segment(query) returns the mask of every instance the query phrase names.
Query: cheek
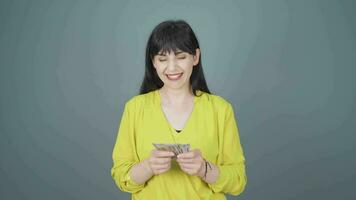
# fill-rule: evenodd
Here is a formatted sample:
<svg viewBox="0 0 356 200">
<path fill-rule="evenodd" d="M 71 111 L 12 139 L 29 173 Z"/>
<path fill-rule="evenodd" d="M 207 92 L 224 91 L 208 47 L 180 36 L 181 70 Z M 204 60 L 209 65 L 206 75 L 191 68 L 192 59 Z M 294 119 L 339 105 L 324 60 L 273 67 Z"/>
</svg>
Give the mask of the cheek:
<svg viewBox="0 0 356 200">
<path fill-rule="evenodd" d="M 194 64 L 191 60 L 187 59 L 188 60 L 182 60 L 178 62 L 180 64 L 178 65 L 182 67 L 181 68 L 189 70 L 187 69 L 192 68 L 193 64 Z"/>
<path fill-rule="evenodd" d="M 193 67 L 193 63 L 189 62 L 185 62 L 185 63 L 181 65 L 184 70 L 184 71 L 189 72 L 191 72 L 192 71 L 194 66 Z"/>
<path fill-rule="evenodd" d="M 158 64 L 154 65 L 155 70 L 158 72 L 158 73 L 163 71 L 164 70 L 164 66 L 161 64 Z"/>
</svg>

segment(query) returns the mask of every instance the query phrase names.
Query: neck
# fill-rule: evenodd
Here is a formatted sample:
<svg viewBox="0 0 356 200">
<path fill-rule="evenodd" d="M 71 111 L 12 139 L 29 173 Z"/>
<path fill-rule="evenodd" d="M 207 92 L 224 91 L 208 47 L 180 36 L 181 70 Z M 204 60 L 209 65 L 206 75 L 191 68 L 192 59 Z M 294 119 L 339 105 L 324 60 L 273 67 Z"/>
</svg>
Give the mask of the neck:
<svg viewBox="0 0 356 200">
<path fill-rule="evenodd" d="M 176 89 L 166 88 L 163 86 L 159 91 L 162 98 L 161 99 L 161 100 L 163 104 L 175 105 L 179 105 L 189 103 L 194 97 L 193 93 L 191 89 L 192 88 L 188 88 Z"/>
</svg>

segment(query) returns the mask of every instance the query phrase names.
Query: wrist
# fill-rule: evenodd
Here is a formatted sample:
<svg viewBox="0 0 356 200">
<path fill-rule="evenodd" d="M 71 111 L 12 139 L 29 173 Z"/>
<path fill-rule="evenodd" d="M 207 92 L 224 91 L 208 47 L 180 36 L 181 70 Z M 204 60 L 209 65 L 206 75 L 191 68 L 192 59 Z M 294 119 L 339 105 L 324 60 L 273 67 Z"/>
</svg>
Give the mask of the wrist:
<svg viewBox="0 0 356 200">
<path fill-rule="evenodd" d="M 206 172 L 207 168 L 206 166 L 207 166 L 206 162 L 208 162 L 204 159 L 203 159 L 200 170 L 199 170 L 197 174 L 200 178 L 204 180 L 205 179 L 205 175 L 207 171 Z"/>
<path fill-rule="evenodd" d="M 154 175 L 153 171 L 148 162 L 148 159 L 146 159 L 141 162 L 142 168 L 146 171 L 147 175 L 152 176 Z"/>
<path fill-rule="evenodd" d="M 212 184 L 216 182 L 220 174 L 220 170 L 218 166 L 214 164 L 210 163 L 211 168 L 209 170 L 208 168 L 209 174 L 205 180 L 205 182 L 210 183 L 208 184 Z"/>
<path fill-rule="evenodd" d="M 142 184 L 146 182 L 148 180 L 153 176 L 153 173 L 149 166 L 147 161 L 145 160 L 142 161 L 136 164 L 131 168 L 130 172 L 130 176 L 133 182 L 137 184 Z"/>
</svg>

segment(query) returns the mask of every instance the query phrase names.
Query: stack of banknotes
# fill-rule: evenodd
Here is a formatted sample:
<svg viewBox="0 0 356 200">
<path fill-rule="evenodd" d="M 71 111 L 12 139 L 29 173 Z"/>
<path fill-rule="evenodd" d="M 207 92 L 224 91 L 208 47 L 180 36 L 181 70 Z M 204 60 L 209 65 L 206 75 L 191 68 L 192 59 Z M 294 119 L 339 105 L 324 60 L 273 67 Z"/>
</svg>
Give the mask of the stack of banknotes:
<svg viewBox="0 0 356 200">
<path fill-rule="evenodd" d="M 153 146 L 158 150 L 166 151 L 170 151 L 174 153 L 176 155 L 172 158 L 176 158 L 177 155 L 183 153 L 189 152 L 190 144 L 169 144 L 153 143 Z"/>
</svg>

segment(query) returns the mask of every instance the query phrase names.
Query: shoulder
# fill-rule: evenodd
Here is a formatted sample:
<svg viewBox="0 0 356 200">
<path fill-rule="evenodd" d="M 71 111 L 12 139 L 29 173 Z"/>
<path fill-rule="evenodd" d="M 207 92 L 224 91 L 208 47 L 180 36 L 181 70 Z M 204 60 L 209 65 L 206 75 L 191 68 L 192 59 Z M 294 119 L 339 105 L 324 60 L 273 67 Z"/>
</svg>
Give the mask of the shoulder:
<svg viewBox="0 0 356 200">
<path fill-rule="evenodd" d="M 210 94 L 205 93 L 204 96 L 205 96 L 202 102 L 203 107 L 202 110 L 204 110 L 203 113 L 208 113 L 213 115 L 215 121 L 219 127 L 224 127 L 228 124 L 232 122 L 236 123 L 237 121 L 235 116 L 235 112 L 233 106 L 233 105 L 230 101 L 223 97 L 218 95 Z"/>
<path fill-rule="evenodd" d="M 145 94 L 140 94 L 132 97 L 125 103 L 125 107 L 131 110 L 134 109 L 142 108 L 144 107 L 148 107 L 154 103 L 155 99 L 155 91 L 150 92 Z"/>
<path fill-rule="evenodd" d="M 216 109 L 222 111 L 220 110 L 232 109 L 232 105 L 229 100 L 228 100 L 221 96 L 215 94 L 211 94 L 203 92 L 202 92 L 200 97 L 202 102 L 205 104 L 209 104 L 215 108 Z"/>
</svg>

